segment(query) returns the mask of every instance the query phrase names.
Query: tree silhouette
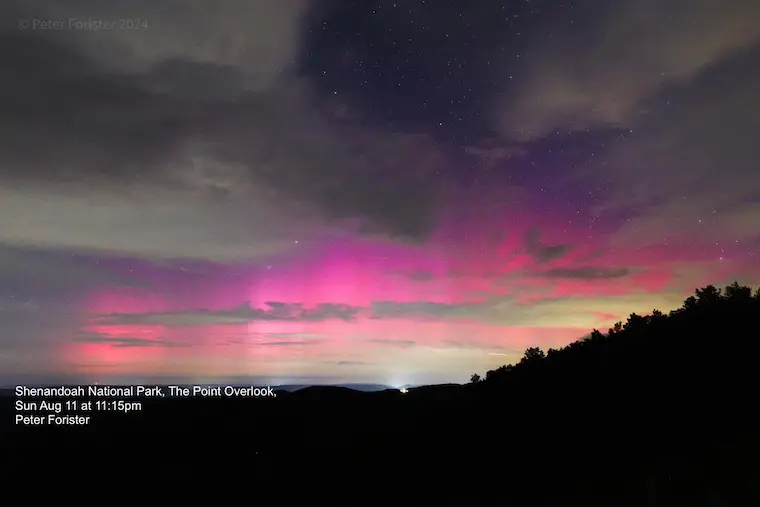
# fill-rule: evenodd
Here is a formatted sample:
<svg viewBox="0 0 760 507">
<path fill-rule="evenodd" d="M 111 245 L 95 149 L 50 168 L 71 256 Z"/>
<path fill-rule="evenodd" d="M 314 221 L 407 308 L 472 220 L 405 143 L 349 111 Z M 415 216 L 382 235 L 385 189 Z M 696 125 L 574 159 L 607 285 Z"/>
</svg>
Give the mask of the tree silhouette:
<svg viewBox="0 0 760 507">
<path fill-rule="evenodd" d="M 718 376 L 723 380 L 745 378 L 754 367 L 751 365 L 760 340 L 752 339 L 747 331 L 756 327 L 756 315 L 760 315 L 760 291 L 734 282 L 723 290 L 711 285 L 695 290 L 694 295 L 686 298 L 682 307 L 667 314 L 655 309 L 647 317 L 631 312 L 625 324 L 618 322 L 605 334 L 595 329 L 585 338 L 558 349 L 550 349 L 548 356 L 538 347 L 529 347 L 516 365 L 506 365 L 486 372 L 483 383 L 489 385 L 494 382 L 506 385 L 558 385 L 565 389 L 572 384 L 578 397 L 579 389 L 588 389 L 595 393 L 601 389 L 631 392 L 647 388 L 662 390 L 662 385 L 681 385 L 691 375 L 710 392 L 718 393 L 716 385 L 708 385 L 706 379 Z M 538 364 L 545 364 L 546 368 L 534 369 Z"/>
<path fill-rule="evenodd" d="M 683 309 L 687 310 L 691 310 L 697 307 L 698 303 L 697 298 L 693 296 L 689 296 L 684 302 L 683 307 Z"/>
<path fill-rule="evenodd" d="M 538 347 L 531 347 L 526 350 L 522 359 L 521 362 L 528 363 L 533 363 L 544 359 L 545 355 L 543 351 Z"/>
<path fill-rule="evenodd" d="M 721 301 L 722 295 L 722 291 L 718 289 L 712 285 L 709 285 L 701 289 L 696 290 L 697 303 L 701 306 L 712 306 L 717 305 Z"/>
<path fill-rule="evenodd" d="M 727 299 L 733 302 L 748 302 L 752 300 L 752 289 L 747 286 L 740 286 L 738 282 L 736 281 L 730 285 L 726 287 L 725 291 L 725 295 Z"/>
</svg>

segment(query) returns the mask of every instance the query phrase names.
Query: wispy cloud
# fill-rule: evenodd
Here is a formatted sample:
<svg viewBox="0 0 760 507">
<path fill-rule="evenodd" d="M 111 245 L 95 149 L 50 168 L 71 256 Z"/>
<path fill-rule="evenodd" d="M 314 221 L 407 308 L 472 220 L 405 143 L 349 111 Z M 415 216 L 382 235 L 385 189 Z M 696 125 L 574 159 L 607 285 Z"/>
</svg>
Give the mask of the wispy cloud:
<svg viewBox="0 0 760 507">
<path fill-rule="evenodd" d="M 627 277 L 631 270 L 624 268 L 610 268 L 595 266 L 582 266 L 580 267 L 558 268 L 552 269 L 538 273 L 538 276 L 549 278 L 592 280 L 620 278 Z"/>
<path fill-rule="evenodd" d="M 410 280 L 420 282 L 426 282 L 435 279 L 435 275 L 432 271 L 428 270 L 419 269 L 406 272 L 400 271 L 396 273 L 406 277 Z"/>
<path fill-rule="evenodd" d="M 189 347 L 193 344 L 161 340 L 136 337 L 114 336 L 95 332 L 83 331 L 76 335 L 72 340 L 73 342 L 86 343 L 90 343 L 109 344 L 116 348 L 162 347 L 170 348 L 177 347 Z"/>
<path fill-rule="evenodd" d="M 403 348 L 410 348 L 415 346 L 417 344 L 413 341 L 409 340 L 402 340 L 380 339 L 371 340 L 372 343 L 379 345 L 392 347 Z"/>
<path fill-rule="evenodd" d="M 327 363 L 330 364 L 335 364 L 339 366 L 370 366 L 376 364 L 376 363 L 360 361 L 337 361 L 339 362 Z"/>
<path fill-rule="evenodd" d="M 537 228 L 530 228 L 525 235 L 525 246 L 528 254 L 534 258 L 536 262 L 543 263 L 564 257 L 570 249 L 569 245 L 545 245 L 540 239 L 540 230 Z"/>
<path fill-rule="evenodd" d="M 322 342 L 318 341 L 276 341 L 272 342 L 258 342 L 249 344 L 252 346 L 275 347 L 284 347 L 305 346 L 316 345 Z"/>
<path fill-rule="evenodd" d="M 506 137 L 517 140 L 538 139 L 558 129 L 566 132 L 598 127 L 630 127 L 635 123 L 648 99 L 667 87 L 677 87 L 731 56 L 755 45 L 760 39 L 760 31 L 754 21 L 760 14 L 758 3 L 736 0 L 717 2 L 709 0 L 672 1 L 664 3 L 658 0 L 621 0 L 602 9 L 587 1 L 577 5 L 577 9 L 558 12 L 552 27 L 553 37 L 546 37 L 544 30 L 527 35 L 533 55 L 515 91 L 503 98 L 504 114 L 499 117 Z M 598 14 L 580 22 L 571 18 L 581 8 L 592 9 Z"/>
<path fill-rule="evenodd" d="M 265 308 L 255 308 L 246 302 L 234 308 L 217 310 L 203 309 L 194 309 L 166 312 L 122 313 L 99 314 L 91 317 L 92 322 L 101 325 L 163 325 L 173 327 L 200 326 L 214 324 L 239 324 L 257 321 L 268 321 L 313 322 L 329 320 L 336 320 L 351 321 L 360 313 L 360 308 L 349 305 L 337 303 L 322 303 L 310 308 L 305 307 L 301 303 L 265 302 Z"/>
</svg>

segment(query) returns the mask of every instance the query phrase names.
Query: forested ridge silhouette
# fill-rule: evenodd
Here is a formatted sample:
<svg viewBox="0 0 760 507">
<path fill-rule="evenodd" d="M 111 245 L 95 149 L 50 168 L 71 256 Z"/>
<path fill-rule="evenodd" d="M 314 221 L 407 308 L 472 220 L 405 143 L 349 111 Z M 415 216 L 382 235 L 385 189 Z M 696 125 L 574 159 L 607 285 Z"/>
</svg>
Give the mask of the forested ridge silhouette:
<svg viewBox="0 0 760 507">
<path fill-rule="evenodd" d="M 619 321 L 605 333 L 595 329 L 585 338 L 558 349 L 549 349 L 546 353 L 538 347 L 528 348 L 520 362 L 488 371 L 483 378 L 475 373 L 470 380 L 489 392 L 526 396 L 535 388 L 551 398 L 571 393 L 591 395 L 599 389 L 624 389 L 627 394 L 642 393 L 657 395 L 656 385 L 666 388 L 687 388 L 694 392 L 701 388 L 700 397 L 715 392 L 719 386 L 740 381 L 757 381 L 754 367 L 760 334 L 760 291 L 735 282 L 722 290 L 710 285 L 700 289 L 685 300 L 683 306 L 666 314 L 656 309 L 649 315 L 643 316 L 632 313 L 625 323 Z M 721 397 L 730 396 L 730 392 L 721 392 Z M 557 386 L 555 391 L 545 389 Z"/>
<path fill-rule="evenodd" d="M 406 395 L 394 390 L 372 393 L 326 388 L 310 388 L 268 399 L 221 402 L 217 400 L 168 400 L 146 405 L 143 411 L 130 417 L 113 415 L 84 430 L 18 430 L 6 441 L 14 452 L 72 452 L 95 459 L 149 457 L 147 466 L 161 464 L 164 476 L 186 481 L 211 456 L 238 456 L 245 464 L 224 469 L 268 485 L 297 482 L 298 488 L 277 489 L 283 502 L 295 495 L 315 499 L 355 498 L 360 490 L 380 501 L 412 502 L 499 500 L 514 505 L 640 506 L 645 505 L 690 506 L 759 505 L 760 495 L 760 419 L 757 415 L 760 291 L 735 283 L 721 290 L 711 285 L 697 290 L 681 307 L 667 314 L 655 310 L 647 317 L 634 314 L 605 333 L 593 330 L 588 337 L 557 350 L 528 349 L 520 362 L 490 371 L 466 384 L 412 388 Z"/>
</svg>

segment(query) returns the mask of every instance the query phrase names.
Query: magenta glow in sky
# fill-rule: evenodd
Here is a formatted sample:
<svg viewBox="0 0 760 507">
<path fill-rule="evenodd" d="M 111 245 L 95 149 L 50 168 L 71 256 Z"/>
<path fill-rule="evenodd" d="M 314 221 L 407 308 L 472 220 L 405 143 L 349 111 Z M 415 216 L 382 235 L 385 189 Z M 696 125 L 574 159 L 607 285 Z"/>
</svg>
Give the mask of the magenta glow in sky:
<svg viewBox="0 0 760 507">
<path fill-rule="evenodd" d="M 698 270 L 707 281 L 760 275 L 735 247 L 723 253 L 723 261 L 706 246 L 702 256 L 687 247 L 625 249 L 612 253 L 596 241 L 570 242 L 578 232 L 556 233 L 568 250 L 560 253 L 559 245 L 529 246 L 536 229 L 512 224 L 518 233 L 485 234 L 464 224 L 460 228 L 444 226 L 425 243 L 412 246 L 379 239 L 324 240 L 301 247 L 294 243 L 293 254 L 255 264 L 235 266 L 208 266 L 196 272 L 188 268 L 152 267 L 126 264 L 114 266 L 144 286 L 102 288 L 90 291 L 82 301 L 81 326 L 71 343 L 60 348 L 61 368 L 89 377 L 127 375 L 215 378 L 221 376 L 258 376 L 296 383 L 300 377 L 321 377 L 396 384 L 466 380 L 469 374 L 519 359 L 525 348 L 538 345 L 545 349 L 562 346 L 587 334 L 593 328 L 607 329 L 630 313 L 675 308 L 689 292 L 689 286 L 703 281 L 689 271 Z M 499 229 L 497 218 L 488 228 Z"/>
<path fill-rule="evenodd" d="M 0 381 L 203 379 L 251 378 L 272 383 L 369 382 L 391 384 L 466 381 L 471 374 L 518 360 L 528 346 L 559 347 L 636 313 L 673 310 L 699 285 L 760 284 L 760 173 L 757 169 L 758 49 L 757 4 L 693 0 L 686 9 L 663 13 L 656 0 L 625 1 L 607 11 L 534 1 L 501 6 L 471 3 L 461 9 L 407 1 L 391 14 L 387 5 L 226 0 L 188 5 L 184 12 L 162 8 L 160 1 L 135 1 L 127 6 L 24 0 L 0 8 L 12 17 L 141 18 L 161 30 L 97 33 L 3 30 L 0 174 Z M 702 44 L 691 44 L 693 33 L 705 33 Z"/>
</svg>

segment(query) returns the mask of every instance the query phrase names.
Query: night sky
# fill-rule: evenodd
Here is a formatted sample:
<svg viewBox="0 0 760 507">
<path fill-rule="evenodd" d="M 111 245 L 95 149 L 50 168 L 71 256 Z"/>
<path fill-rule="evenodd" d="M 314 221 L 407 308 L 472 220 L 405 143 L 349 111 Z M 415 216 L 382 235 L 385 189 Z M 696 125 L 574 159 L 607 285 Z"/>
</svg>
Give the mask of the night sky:
<svg viewBox="0 0 760 507">
<path fill-rule="evenodd" d="M 0 68 L 0 383 L 59 380 L 136 382 L 164 377 L 196 382 L 248 377 L 270 383 L 375 382 L 391 384 L 468 381 L 470 374 L 518 360 L 527 346 L 559 347 L 636 313 L 674 309 L 699 285 L 760 282 L 760 2 L 733 0 L 440 1 L 174 0 L 19 0 L 2 2 Z"/>
</svg>

